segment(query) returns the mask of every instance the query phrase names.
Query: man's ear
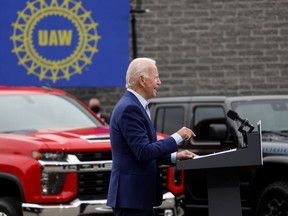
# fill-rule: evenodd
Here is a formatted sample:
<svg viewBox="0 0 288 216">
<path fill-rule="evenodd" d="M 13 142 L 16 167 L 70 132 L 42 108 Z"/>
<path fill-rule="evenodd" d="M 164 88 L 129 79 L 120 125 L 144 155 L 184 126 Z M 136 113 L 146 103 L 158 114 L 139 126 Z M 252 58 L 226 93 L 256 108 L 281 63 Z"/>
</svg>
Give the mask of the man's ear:
<svg viewBox="0 0 288 216">
<path fill-rule="evenodd" d="M 139 75 L 139 84 L 142 86 L 146 85 L 145 84 L 145 78 L 142 74 L 140 77 Z"/>
</svg>

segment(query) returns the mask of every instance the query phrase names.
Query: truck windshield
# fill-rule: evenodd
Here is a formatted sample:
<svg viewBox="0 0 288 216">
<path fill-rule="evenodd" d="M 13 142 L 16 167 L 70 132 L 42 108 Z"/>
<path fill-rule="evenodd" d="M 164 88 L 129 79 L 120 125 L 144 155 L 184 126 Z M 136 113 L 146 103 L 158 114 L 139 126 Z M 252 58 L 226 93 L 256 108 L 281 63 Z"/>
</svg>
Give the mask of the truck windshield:
<svg viewBox="0 0 288 216">
<path fill-rule="evenodd" d="M 100 122 L 83 107 L 77 102 L 68 96 L 60 95 L 52 95 L 37 94 L 33 95 L 16 95 L 0 96 L 0 132 L 32 131 L 36 131 L 42 129 L 67 129 L 82 128 L 102 126 Z"/>
<path fill-rule="evenodd" d="M 232 109 L 239 114 L 242 118 L 246 118 L 255 126 L 259 120 L 261 120 L 262 130 L 265 131 L 269 131 L 288 132 L 288 99 L 280 99 L 274 100 L 270 100 L 243 101 L 232 102 Z"/>
</svg>

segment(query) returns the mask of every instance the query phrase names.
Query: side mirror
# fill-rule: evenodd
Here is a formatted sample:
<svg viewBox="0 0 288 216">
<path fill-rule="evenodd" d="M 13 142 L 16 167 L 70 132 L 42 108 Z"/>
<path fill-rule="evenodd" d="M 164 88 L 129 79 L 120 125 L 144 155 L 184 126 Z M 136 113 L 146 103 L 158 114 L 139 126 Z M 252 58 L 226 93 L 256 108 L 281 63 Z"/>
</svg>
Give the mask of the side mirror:
<svg viewBox="0 0 288 216">
<path fill-rule="evenodd" d="M 210 124 L 209 127 L 209 140 L 222 141 L 226 139 L 227 137 L 227 128 L 226 124 Z"/>
</svg>

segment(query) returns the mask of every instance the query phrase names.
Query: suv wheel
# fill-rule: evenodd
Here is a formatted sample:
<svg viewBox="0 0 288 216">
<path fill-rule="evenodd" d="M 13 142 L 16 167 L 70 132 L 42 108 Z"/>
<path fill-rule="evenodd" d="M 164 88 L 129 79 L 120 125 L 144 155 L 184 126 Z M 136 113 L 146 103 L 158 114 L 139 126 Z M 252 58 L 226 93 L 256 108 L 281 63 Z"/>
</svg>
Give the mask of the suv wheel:
<svg viewBox="0 0 288 216">
<path fill-rule="evenodd" d="M 21 205 L 18 199 L 14 197 L 1 197 L 0 200 L 0 216 L 22 216 L 20 205 L 21 207 Z"/>
<path fill-rule="evenodd" d="M 259 216 L 287 216 L 288 214 L 288 183 L 286 182 L 276 182 L 267 186 L 263 191 L 260 196 L 257 206 L 256 211 L 256 215 Z"/>
</svg>

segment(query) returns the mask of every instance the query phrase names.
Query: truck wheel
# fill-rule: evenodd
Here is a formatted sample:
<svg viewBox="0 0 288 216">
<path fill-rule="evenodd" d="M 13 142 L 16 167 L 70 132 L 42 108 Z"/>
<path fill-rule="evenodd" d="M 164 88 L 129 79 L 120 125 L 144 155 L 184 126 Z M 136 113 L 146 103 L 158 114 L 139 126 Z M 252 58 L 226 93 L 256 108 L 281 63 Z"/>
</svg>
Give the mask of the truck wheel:
<svg viewBox="0 0 288 216">
<path fill-rule="evenodd" d="M 288 215 L 288 183 L 286 182 L 276 182 L 269 185 L 265 188 L 261 194 L 257 205 L 256 212 L 256 216 L 284 216 Z"/>
<path fill-rule="evenodd" d="M 22 216 L 21 209 L 21 205 L 18 199 L 14 197 L 0 197 L 0 216 Z"/>
</svg>

